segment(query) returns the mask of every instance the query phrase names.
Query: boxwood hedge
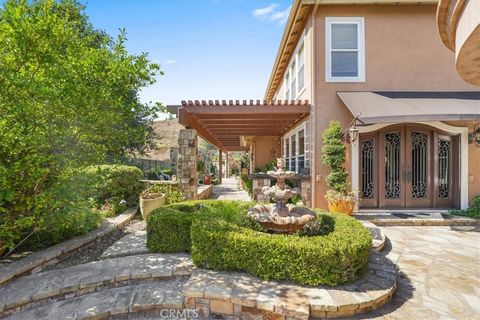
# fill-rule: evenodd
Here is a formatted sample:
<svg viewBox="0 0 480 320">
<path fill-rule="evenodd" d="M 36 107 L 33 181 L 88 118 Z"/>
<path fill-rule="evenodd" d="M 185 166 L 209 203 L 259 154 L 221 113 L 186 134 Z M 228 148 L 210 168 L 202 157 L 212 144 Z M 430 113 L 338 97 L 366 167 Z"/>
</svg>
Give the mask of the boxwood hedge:
<svg viewBox="0 0 480 320">
<path fill-rule="evenodd" d="M 331 232 L 320 236 L 301 236 L 301 233 L 290 235 L 269 234 L 261 231 L 259 226 L 249 220 L 246 213 L 252 203 L 225 201 L 194 201 L 163 207 L 152 213 L 147 222 L 147 246 L 151 251 L 166 252 L 190 251 L 194 262 L 198 267 L 219 270 L 243 270 L 266 280 L 276 280 L 289 279 L 303 285 L 337 285 L 355 280 L 366 270 L 371 244 L 371 237 L 367 229 L 354 219 L 345 215 L 324 213 L 318 213 L 319 221 L 327 223 L 332 223 Z"/>
</svg>

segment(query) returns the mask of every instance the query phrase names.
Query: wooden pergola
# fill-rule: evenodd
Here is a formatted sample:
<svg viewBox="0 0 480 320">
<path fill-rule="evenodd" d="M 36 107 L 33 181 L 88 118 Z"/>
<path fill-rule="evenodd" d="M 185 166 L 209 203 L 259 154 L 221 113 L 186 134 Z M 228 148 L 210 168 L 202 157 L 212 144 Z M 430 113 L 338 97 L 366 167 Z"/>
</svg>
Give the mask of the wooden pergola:
<svg viewBox="0 0 480 320">
<path fill-rule="evenodd" d="M 184 101 L 178 106 L 167 106 L 170 111 L 176 110 L 180 124 L 187 128 L 195 129 L 200 136 L 211 143 L 224 152 L 233 151 L 244 151 L 245 149 L 240 140 L 240 136 L 280 136 L 299 121 L 310 113 L 310 105 L 308 101 L 289 101 L 233 100 L 196 101 Z"/>
</svg>

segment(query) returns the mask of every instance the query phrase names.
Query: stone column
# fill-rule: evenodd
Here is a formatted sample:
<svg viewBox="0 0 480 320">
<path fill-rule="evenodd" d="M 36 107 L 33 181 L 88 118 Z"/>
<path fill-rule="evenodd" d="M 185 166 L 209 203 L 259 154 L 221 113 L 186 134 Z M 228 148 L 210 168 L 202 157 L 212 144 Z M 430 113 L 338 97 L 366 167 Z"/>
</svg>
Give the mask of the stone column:
<svg viewBox="0 0 480 320">
<path fill-rule="evenodd" d="M 181 129 L 179 133 L 179 139 L 178 137 L 179 146 L 177 164 L 177 175 L 179 186 L 179 190 L 187 200 L 196 199 L 198 188 L 198 176 L 197 172 L 198 152 L 197 132 L 193 129 Z"/>
<path fill-rule="evenodd" d="M 312 208 L 311 199 L 311 183 L 310 179 L 302 179 L 301 182 L 300 190 L 302 201 L 304 206 Z"/>
<path fill-rule="evenodd" d="M 171 147 L 170 150 L 170 162 L 172 173 L 172 175 L 176 175 L 177 169 L 178 150 L 178 147 Z"/>
<path fill-rule="evenodd" d="M 222 181 L 222 172 L 223 166 L 222 151 L 223 150 L 219 149 L 219 167 L 218 165 L 219 170 L 217 171 L 219 171 L 218 176 L 219 182 L 221 185 Z"/>
</svg>

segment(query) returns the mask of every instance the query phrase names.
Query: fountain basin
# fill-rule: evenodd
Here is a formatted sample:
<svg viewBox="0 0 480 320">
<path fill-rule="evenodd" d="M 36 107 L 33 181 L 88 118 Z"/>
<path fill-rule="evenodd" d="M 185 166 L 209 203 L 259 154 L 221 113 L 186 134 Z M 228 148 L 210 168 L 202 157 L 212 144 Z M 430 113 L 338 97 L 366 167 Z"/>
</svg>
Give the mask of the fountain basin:
<svg viewBox="0 0 480 320">
<path fill-rule="evenodd" d="M 268 205 L 256 205 L 248 210 L 248 216 L 267 230 L 276 233 L 292 233 L 297 231 L 302 228 L 306 224 L 316 220 L 316 215 L 314 211 L 304 207 L 298 207 L 291 204 L 285 205 L 289 212 L 285 215 L 280 215 L 275 204 L 270 204 Z"/>
</svg>

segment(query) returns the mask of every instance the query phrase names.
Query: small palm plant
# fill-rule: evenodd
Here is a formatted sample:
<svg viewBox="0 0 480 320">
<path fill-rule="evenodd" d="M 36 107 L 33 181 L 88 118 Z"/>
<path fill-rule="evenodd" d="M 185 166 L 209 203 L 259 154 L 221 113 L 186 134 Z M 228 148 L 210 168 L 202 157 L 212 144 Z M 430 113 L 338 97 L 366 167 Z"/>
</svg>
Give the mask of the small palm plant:
<svg viewBox="0 0 480 320">
<path fill-rule="evenodd" d="M 331 121 L 329 127 L 323 132 L 323 144 L 321 157 L 323 164 L 330 167 L 331 171 L 326 178 L 326 181 L 329 188 L 326 195 L 329 206 L 329 210 L 335 212 L 341 212 L 349 214 L 353 211 L 354 201 L 354 195 L 347 180 L 348 178 L 348 172 L 345 170 L 344 165 L 346 157 L 346 148 L 342 141 L 342 130 L 339 123 L 336 121 Z"/>
</svg>

